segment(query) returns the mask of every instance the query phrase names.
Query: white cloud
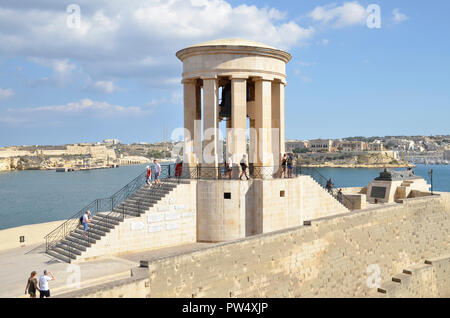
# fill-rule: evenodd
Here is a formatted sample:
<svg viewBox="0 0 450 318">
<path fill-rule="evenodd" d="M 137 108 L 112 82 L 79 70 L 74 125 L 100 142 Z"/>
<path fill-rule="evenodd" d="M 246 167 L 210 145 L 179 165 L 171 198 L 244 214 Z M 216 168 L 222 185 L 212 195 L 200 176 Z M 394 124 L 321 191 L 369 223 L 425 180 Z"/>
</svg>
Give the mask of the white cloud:
<svg viewBox="0 0 450 318">
<path fill-rule="evenodd" d="M 99 90 L 100 91 L 107 93 L 112 93 L 118 90 L 117 86 L 111 81 L 98 81 L 93 84 L 93 87 Z"/>
<path fill-rule="evenodd" d="M 366 21 L 368 15 L 365 8 L 362 5 L 355 1 L 356 2 L 346 2 L 340 6 L 336 6 L 336 4 L 332 4 L 324 6 L 319 6 L 314 9 L 309 15 L 314 21 L 332 25 L 335 28 L 339 28 L 356 25 L 363 25 Z"/>
<path fill-rule="evenodd" d="M 148 113 L 151 109 L 137 106 L 129 106 L 113 105 L 107 102 L 95 101 L 88 99 L 82 99 L 82 100 L 61 105 L 44 106 L 20 108 L 9 108 L 8 112 L 11 116 L 14 114 L 27 114 L 33 116 L 36 114 L 55 115 L 65 115 L 69 114 L 72 115 L 90 113 L 96 116 L 119 116 L 128 115 L 133 116 Z"/>
<path fill-rule="evenodd" d="M 5 98 L 12 97 L 14 95 L 14 91 L 10 88 L 6 89 L 0 88 L 0 98 Z"/>
<path fill-rule="evenodd" d="M 314 28 L 310 26 L 304 27 L 287 18 L 286 13 L 274 8 L 243 4 L 234 6 L 224 0 L 214 0 L 188 1 L 182 0 L 160 1 L 149 1 L 129 0 L 125 6 L 120 0 L 79 0 L 75 2 L 81 7 L 81 28 L 68 28 L 67 23 L 68 13 L 58 0 L 46 0 L 38 4 L 31 0 L 16 1 L 4 0 L 0 6 L 0 43 L 8 43 L 0 47 L 0 56 L 21 56 L 30 57 L 36 62 L 52 68 L 55 79 L 63 83 L 67 81 L 75 69 L 85 72 L 95 83 L 105 78 L 151 78 L 154 83 L 171 83 L 171 79 L 181 75 L 180 66 L 175 56 L 176 51 L 192 44 L 218 38 L 242 38 L 258 41 L 284 49 L 302 45 L 314 35 Z"/>
<path fill-rule="evenodd" d="M 58 84 L 64 84 L 71 78 L 72 71 L 76 69 L 76 65 L 70 62 L 67 58 L 63 59 L 42 58 L 40 57 L 30 57 L 29 60 L 38 64 L 48 67 L 52 69 L 54 78 Z"/>
<path fill-rule="evenodd" d="M 404 21 L 408 20 L 408 17 L 404 14 L 399 11 L 397 8 L 393 10 L 392 15 L 393 15 L 392 20 L 396 23 L 400 23 Z"/>
</svg>

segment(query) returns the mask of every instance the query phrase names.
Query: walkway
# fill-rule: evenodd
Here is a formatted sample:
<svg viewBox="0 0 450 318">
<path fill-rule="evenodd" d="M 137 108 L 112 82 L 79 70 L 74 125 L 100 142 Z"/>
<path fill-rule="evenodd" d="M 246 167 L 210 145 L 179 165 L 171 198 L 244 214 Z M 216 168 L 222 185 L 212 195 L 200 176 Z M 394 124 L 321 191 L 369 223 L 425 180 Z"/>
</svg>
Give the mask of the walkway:
<svg viewBox="0 0 450 318">
<path fill-rule="evenodd" d="M 84 288 L 130 277 L 132 268 L 140 267 L 140 260 L 145 260 L 158 258 L 180 253 L 193 251 L 210 244 L 204 243 L 195 243 L 136 253 L 76 264 L 69 264 L 58 260 L 44 253 L 46 247 L 42 244 L 12 249 L 4 251 L 0 251 L 0 267 L 2 270 L 0 274 L 0 279 L 3 283 L 3 287 L 0 291 L 0 298 L 23 297 L 29 297 L 24 294 L 26 283 L 30 273 L 34 270 L 38 272 L 38 276 L 42 275 L 43 270 L 46 269 L 54 274 L 56 279 L 49 283 L 52 296 L 73 291 L 79 288 Z M 77 276 L 78 272 L 80 279 L 79 287 L 72 283 Z"/>
</svg>

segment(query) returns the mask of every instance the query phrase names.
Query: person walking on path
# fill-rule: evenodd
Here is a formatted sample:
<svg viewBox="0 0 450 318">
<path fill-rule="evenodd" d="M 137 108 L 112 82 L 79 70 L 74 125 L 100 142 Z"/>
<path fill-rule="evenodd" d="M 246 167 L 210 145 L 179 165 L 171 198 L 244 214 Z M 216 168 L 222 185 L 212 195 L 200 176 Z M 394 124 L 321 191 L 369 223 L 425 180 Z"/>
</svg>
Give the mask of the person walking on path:
<svg viewBox="0 0 450 318">
<path fill-rule="evenodd" d="M 51 271 L 44 270 L 44 275 L 41 276 L 39 280 L 39 284 L 40 298 L 49 297 L 50 297 L 50 291 L 48 282 L 54 280 L 55 280 L 55 278 Z"/>
<path fill-rule="evenodd" d="M 86 233 L 88 229 L 88 223 L 90 223 L 91 222 L 90 217 L 91 213 L 88 209 L 82 217 L 83 232 L 83 236 L 86 237 Z"/>
<path fill-rule="evenodd" d="M 152 171 L 150 167 L 150 166 L 145 167 L 147 168 L 146 179 L 146 183 L 149 185 L 151 182 L 151 177 Z"/>
<path fill-rule="evenodd" d="M 282 167 L 282 171 L 281 178 L 286 178 L 287 175 L 286 174 L 287 159 L 287 155 L 286 152 L 283 156 L 281 165 Z"/>
<path fill-rule="evenodd" d="M 240 162 L 240 165 L 242 170 L 239 178 L 240 178 L 241 181 L 244 174 L 248 181 L 249 179 L 249 178 L 247 174 L 248 163 L 247 162 L 247 156 L 248 155 L 244 154 Z"/>
<path fill-rule="evenodd" d="M 28 279 L 27 284 L 25 290 L 25 294 L 27 294 L 27 292 L 30 296 L 30 298 L 36 298 L 36 294 L 38 289 L 38 282 L 36 277 L 37 273 L 36 271 L 33 271 Z"/>
<path fill-rule="evenodd" d="M 161 183 L 159 179 L 160 177 L 161 169 L 161 165 L 157 162 L 156 158 L 154 161 L 155 177 L 155 185 L 160 185 Z"/>
</svg>

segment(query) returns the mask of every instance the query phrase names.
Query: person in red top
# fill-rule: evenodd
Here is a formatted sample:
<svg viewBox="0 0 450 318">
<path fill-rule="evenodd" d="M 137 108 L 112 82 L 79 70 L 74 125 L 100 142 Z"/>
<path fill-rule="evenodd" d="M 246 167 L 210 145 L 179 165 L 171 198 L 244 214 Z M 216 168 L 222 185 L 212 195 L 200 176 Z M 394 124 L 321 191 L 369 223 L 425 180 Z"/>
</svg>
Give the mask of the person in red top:
<svg viewBox="0 0 450 318">
<path fill-rule="evenodd" d="M 180 177 L 182 172 L 182 164 L 183 164 L 182 160 L 179 159 L 181 158 L 177 158 L 176 162 L 175 171 L 175 177 Z"/>
<path fill-rule="evenodd" d="M 152 170 L 151 169 L 148 165 L 146 168 L 147 168 L 146 181 L 147 184 L 150 184 L 151 180 L 150 182 Z"/>
</svg>

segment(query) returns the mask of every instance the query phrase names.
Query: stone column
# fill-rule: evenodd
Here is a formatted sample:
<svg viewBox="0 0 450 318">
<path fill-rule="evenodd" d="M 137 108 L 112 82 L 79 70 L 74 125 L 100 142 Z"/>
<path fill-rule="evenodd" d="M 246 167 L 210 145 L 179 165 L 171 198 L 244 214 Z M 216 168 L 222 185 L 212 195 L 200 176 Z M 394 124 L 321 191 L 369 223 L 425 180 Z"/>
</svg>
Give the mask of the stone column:
<svg viewBox="0 0 450 318">
<path fill-rule="evenodd" d="M 247 125 L 246 121 L 247 115 L 247 83 L 246 79 L 240 78 L 232 78 L 231 83 L 231 125 L 232 129 L 231 142 L 231 152 L 233 155 L 233 162 L 239 166 L 239 163 L 246 152 L 247 139 L 246 132 Z"/>
<path fill-rule="evenodd" d="M 258 156 L 256 165 L 259 166 L 268 167 L 273 166 L 273 157 L 271 143 L 272 110 L 272 81 L 264 79 L 255 80 L 255 105 L 256 115 L 255 122 L 257 138 L 257 156 Z"/>
<path fill-rule="evenodd" d="M 274 81 L 272 84 L 272 144 L 272 152 L 274 156 L 274 165 L 279 165 L 280 162 L 285 151 L 285 127 L 284 94 L 285 86 L 282 82 L 278 81 Z"/>
<path fill-rule="evenodd" d="M 183 162 L 186 167 L 195 166 L 196 160 L 194 153 L 195 128 L 194 124 L 197 117 L 197 109 L 196 84 L 195 80 L 183 80 L 184 90 L 184 125 L 185 129 L 184 144 L 184 149 Z"/>
<path fill-rule="evenodd" d="M 217 138 L 218 140 L 218 113 L 217 90 L 217 78 L 203 78 L 203 124 L 204 134 L 203 132 L 204 139 L 203 158 L 202 167 L 217 167 L 218 165 L 217 147 L 218 143 Z"/>
</svg>

